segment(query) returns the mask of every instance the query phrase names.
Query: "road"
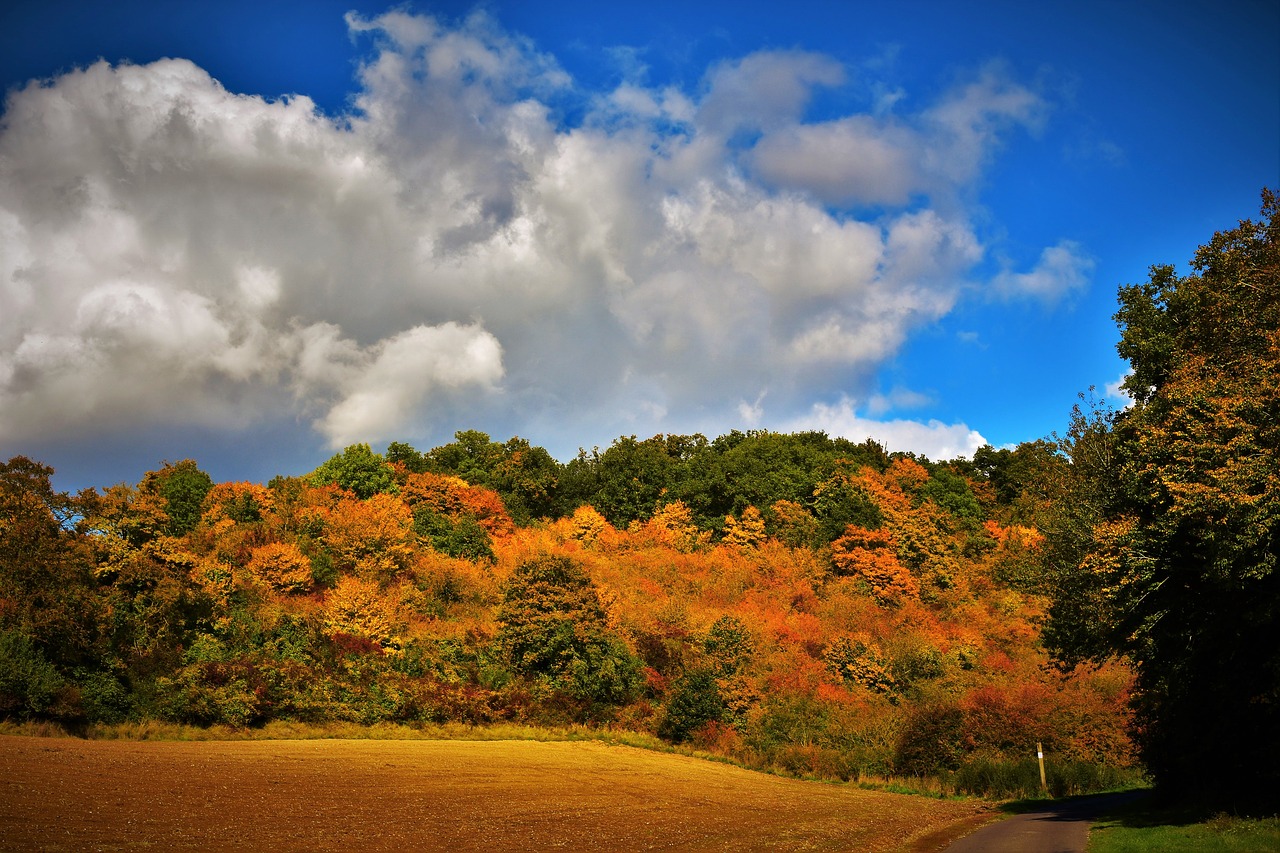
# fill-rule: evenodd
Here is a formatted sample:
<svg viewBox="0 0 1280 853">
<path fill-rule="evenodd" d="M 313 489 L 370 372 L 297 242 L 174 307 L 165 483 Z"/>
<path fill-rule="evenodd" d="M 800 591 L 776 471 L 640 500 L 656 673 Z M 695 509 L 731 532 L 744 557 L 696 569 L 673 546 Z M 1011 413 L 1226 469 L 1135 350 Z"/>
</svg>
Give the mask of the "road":
<svg viewBox="0 0 1280 853">
<path fill-rule="evenodd" d="M 1091 823 L 1102 815 L 1143 795 L 1147 792 L 1124 792 L 1068 801 L 1048 805 L 1034 812 L 1018 815 L 985 827 L 954 842 L 945 849 L 945 853 L 1084 853 Z"/>
</svg>

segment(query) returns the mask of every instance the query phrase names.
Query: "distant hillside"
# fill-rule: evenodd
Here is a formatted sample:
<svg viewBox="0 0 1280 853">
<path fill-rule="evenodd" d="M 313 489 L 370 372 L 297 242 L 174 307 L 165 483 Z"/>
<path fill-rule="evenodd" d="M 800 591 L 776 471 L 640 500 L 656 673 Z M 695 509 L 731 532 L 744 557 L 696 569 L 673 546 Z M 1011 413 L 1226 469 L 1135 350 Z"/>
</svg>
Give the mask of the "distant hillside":
<svg viewBox="0 0 1280 853">
<path fill-rule="evenodd" d="M 1055 785 L 1070 791 L 1106 784 L 1135 762 L 1127 733 L 1131 672 L 1118 662 L 1061 673 L 1050 665 L 1039 635 L 1047 601 L 1039 592 L 1042 499 L 1033 487 L 1064 462 L 1042 443 L 942 464 L 812 434 L 761 433 L 626 439 L 562 465 L 518 438 L 501 444 L 470 431 L 427 453 L 394 443 L 385 455 L 354 445 L 305 477 L 278 477 L 269 484 L 214 483 L 189 459 L 145 474 L 137 484 L 69 497 L 51 492 L 47 468 L 18 457 L 4 467 L 4 650 L 10 674 L 0 693 L 5 715 L 88 723 L 141 719 L 254 727 L 268 721 L 587 723 L 649 732 L 762 767 L 828 778 L 950 774 L 957 784 L 990 790 L 984 767 L 1005 766 L 1032 778 L 1037 743 L 1051 754 Z"/>
</svg>

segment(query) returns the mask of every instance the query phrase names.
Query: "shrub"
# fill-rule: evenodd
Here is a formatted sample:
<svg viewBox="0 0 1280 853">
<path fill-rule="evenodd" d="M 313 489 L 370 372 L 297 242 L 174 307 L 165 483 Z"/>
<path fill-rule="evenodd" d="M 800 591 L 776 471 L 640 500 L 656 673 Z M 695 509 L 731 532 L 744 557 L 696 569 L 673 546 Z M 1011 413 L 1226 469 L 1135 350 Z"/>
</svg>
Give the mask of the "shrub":
<svg viewBox="0 0 1280 853">
<path fill-rule="evenodd" d="M 691 733 L 709 723 L 723 721 L 726 709 L 713 672 L 704 668 L 687 673 L 675 682 L 671 690 L 671 695 L 658 727 L 658 736 L 675 743 L 681 743 L 689 739 Z"/>
<path fill-rule="evenodd" d="M 963 745 L 965 714 L 960 708 L 951 704 L 926 704 L 918 707 L 910 714 L 896 746 L 894 761 L 895 772 L 903 775 L 920 776 L 932 775 L 944 770 L 954 770 L 960 766 L 963 756 Z"/>
<path fill-rule="evenodd" d="M 52 709 L 59 694 L 66 686 L 66 681 L 53 664 L 49 662 L 29 638 L 14 630 L 0 631 L 0 716 L 26 718 L 45 715 Z"/>
</svg>

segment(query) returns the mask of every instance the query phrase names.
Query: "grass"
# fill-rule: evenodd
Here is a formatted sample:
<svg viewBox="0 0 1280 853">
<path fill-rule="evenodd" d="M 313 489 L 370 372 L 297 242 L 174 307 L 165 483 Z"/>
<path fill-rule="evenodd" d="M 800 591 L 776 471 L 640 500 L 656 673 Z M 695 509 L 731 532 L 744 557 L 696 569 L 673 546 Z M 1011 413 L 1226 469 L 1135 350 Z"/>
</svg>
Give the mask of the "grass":
<svg viewBox="0 0 1280 853">
<path fill-rule="evenodd" d="M 1216 853 L 1271 853 L 1280 849 L 1280 816 L 1265 818 L 1249 818 L 1220 814 L 1209 816 L 1191 809 L 1162 807 L 1151 802 L 1139 801 L 1122 808 L 1096 822 L 1089 836 L 1088 853 Z"/>
</svg>

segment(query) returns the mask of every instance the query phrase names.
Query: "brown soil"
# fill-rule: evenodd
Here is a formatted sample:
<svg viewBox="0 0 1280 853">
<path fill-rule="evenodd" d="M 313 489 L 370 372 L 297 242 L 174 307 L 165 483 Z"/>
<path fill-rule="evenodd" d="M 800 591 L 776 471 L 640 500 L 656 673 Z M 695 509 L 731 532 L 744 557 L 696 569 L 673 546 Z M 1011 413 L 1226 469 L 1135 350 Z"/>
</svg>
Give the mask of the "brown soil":
<svg viewBox="0 0 1280 853">
<path fill-rule="evenodd" d="M 232 742 L 133 742 L 2 736 L 0 744 L 0 850 L 102 850 L 151 849 L 466 851 L 527 850 L 662 850 L 877 851 L 934 849 L 969 827 L 983 806 L 970 802 L 944 801 L 785 779 L 691 758 L 589 742 L 296 740 Z"/>
</svg>

